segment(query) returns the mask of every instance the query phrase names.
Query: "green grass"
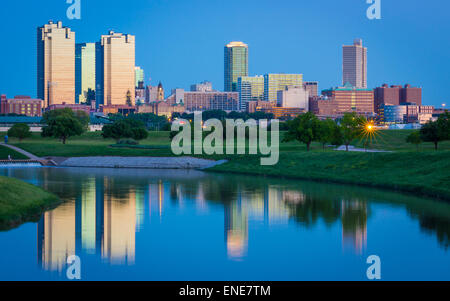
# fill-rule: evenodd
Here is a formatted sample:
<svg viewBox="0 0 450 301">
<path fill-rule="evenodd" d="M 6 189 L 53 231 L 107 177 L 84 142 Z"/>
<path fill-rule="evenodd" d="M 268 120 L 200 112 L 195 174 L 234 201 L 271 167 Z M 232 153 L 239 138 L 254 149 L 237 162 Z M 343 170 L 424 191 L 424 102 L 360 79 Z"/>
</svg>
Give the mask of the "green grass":
<svg viewBox="0 0 450 301">
<path fill-rule="evenodd" d="M 414 145 L 406 142 L 406 137 L 416 130 L 384 130 L 378 132 L 374 141 L 370 143 L 370 148 L 374 149 L 378 149 L 392 151 L 417 151 L 417 147 Z M 423 143 L 419 145 L 419 151 L 435 151 L 433 143 Z M 444 141 L 439 144 L 439 150 L 450 150 L 450 141 Z M 355 144 L 356 146 L 363 147 L 361 142 L 357 141 Z"/>
<path fill-rule="evenodd" d="M 413 131 L 407 130 L 379 131 L 377 138 L 369 147 L 391 151 L 393 153 L 356 153 L 336 152 L 329 148 L 324 151 L 320 143 L 313 143 L 311 152 L 307 153 L 305 145 L 297 142 L 280 143 L 280 160 L 276 166 L 260 166 L 259 156 L 235 156 L 231 155 L 197 156 L 216 160 L 226 159 L 231 162 L 211 169 L 214 171 L 263 175 L 294 178 L 382 187 L 411 192 L 450 200 L 450 141 L 440 143 L 440 150 L 436 152 L 432 143 L 423 143 L 417 153 L 416 146 L 406 143 L 406 137 Z M 139 146 L 124 147 L 115 145 L 115 141 L 108 139 L 103 139 L 99 133 L 87 133 L 79 137 L 75 137 L 69 140 L 67 145 L 63 145 L 58 140 L 49 138 L 42 138 L 36 133 L 32 137 L 21 142 L 11 139 L 11 143 L 38 156 L 45 157 L 50 156 L 63 157 L 100 156 L 173 156 L 170 147 L 169 132 L 151 132 L 148 138 L 142 141 Z M 362 143 L 355 141 L 354 145 L 361 147 Z"/>
<path fill-rule="evenodd" d="M 29 159 L 28 157 L 11 149 L 4 146 L 0 146 L 0 160 L 6 160 L 8 159 L 8 155 L 10 155 L 13 160 L 24 160 Z"/>
<path fill-rule="evenodd" d="M 225 164 L 209 169 L 212 171 L 262 175 L 267 176 L 294 178 L 341 183 L 354 184 L 376 187 L 387 188 L 450 200 L 450 151 L 430 152 L 404 152 L 382 153 L 328 152 L 316 152 L 287 152 L 281 153 L 279 163 L 275 166 L 261 166 L 258 158 L 237 158 Z"/>
<path fill-rule="evenodd" d="M 7 230 L 29 221 L 36 221 L 45 210 L 50 208 L 59 202 L 59 199 L 54 195 L 47 192 L 40 188 L 13 178 L 0 177 L 0 231 Z"/>
<path fill-rule="evenodd" d="M 115 140 L 102 138 L 100 133 L 86 133 L 78 137 L 74 137 L 68 140 L 66 146 L 56 139 L 50 138 L 43 138 L 38 134 L 34 133 L 32 137 L 19 142 L 17 139 L 11 138 L 10 143 L 40 157 L 74 157 L 97 156 L 122 156 L 126 157 L 141 156 L 173 156 L 170 147 L 169 132 L 151 132 L 148 138 L 140 142 L 140 146 L 150 146 L 149 148 L 139 147 L 110 147 L 116 144 Z"/>
</svg>

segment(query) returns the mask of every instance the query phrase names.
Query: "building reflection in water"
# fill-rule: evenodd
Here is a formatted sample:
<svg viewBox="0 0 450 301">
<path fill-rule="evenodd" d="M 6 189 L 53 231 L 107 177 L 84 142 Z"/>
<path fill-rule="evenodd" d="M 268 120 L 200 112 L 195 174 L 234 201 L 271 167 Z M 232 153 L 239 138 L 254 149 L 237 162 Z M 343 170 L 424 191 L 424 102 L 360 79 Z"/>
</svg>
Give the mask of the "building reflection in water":
<svg viewBox="0 0 450 301">
<path fill-rule="evenodd" d="M 342 201 L 323 200 L 307 195 L 299 189 L 267 184 L 249 188 L 247 183 L 227 183 L 227 187 L 223 192 L 219 189 L 225 183 L 197 180 L 185 180 L 165 182 L 156 178 L 140 180 L 138 185 L 131 182 L 119 183 L 117 178 L 105 176 L 84 177 L 80 187 L 76 187 L 72 193 L 76 197 L 64 198 L 66 202 L 54 210 L 45 213 L 38 225 L 38 261 L 44 270 L 60 271 L 65 267 L 66 258 L 71 255 L 85 254 L 98 256 L 104 261 L 113 265 L 131 265 L 135 264 L 136 244 L 136 233 L 143 229 L 146 218 L 163 221 L 164 206 L 175 206 L 180 209 L 193 203 L 198 212 L 207 212 L 211 201 L 219 202 L 224 207 L 224 235 L 228 258 L 232 260 L 243 260 L 249 253 L 249 222 L 255 222 L 258 226 L 267 227 L 285 224 L 293 219 L 304 227 L 312 226 L 320 216 L 327 222 L 333 223 L 339 220 L 342 224 L 342 247 L 350 246 L 359 254 L 367 245 L 367 228 L 368 210 L 366 202 L 356 200 Z"/>
<path fill-rule="evenodd" d="M 102 259 L 113 265 L 132 265 L 135 261 L 135 234 L 143 221 L 143 198 L 138 198 L 135 190 L 131 187 L 128 191 L 116 193 L 107 178 L 89 178 L 81 187 L 80 197 L 72 201 L 68 201 L 54 210 L 45 213 L 38 225 L 38 260 L 43 269 L 60 271 L 64 268 L 67 257 L 71 255 L 84 253 L 100 255 Z"/>
<path fill-rule="evenodd" d="M 368 211 L 366 202 L 358 201 L 342 201 L 341 203 L 342 213 L 341 217 L 342 227 L 342 234 L 343 248 L 350 247 L 358 254 L 362 254 L 362 252 L 366 249 L 367 245 L 367 227 Z"/>
</svg>

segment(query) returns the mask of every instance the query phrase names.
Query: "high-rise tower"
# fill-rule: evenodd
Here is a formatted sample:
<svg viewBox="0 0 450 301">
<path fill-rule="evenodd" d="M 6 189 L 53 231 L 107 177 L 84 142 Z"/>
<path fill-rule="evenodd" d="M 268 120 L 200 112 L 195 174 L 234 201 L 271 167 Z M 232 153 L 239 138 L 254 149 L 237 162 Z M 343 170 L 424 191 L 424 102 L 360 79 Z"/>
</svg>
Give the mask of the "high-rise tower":
<svg viewBox="0 0 450 301">
<path fill-rule="evenodd" d="M 227 92 L 233 92 L 237 91 L 238 78 L 248 76 L 248 46 L 242 42 L 232 42 L 225 46 L 224 57 L 224 81 L 225 85 L 224 90 Z"/>
<path fill-rule="evenodd" d="M 107 35 L 102 35 L 99 47 L 102 54 L 100 59 L 103 63 L 102 66 L 96 65 L 102 69 L 99 71 L 97 67 L 97 73 L 102 74 L 103 81 L 98 80 L 97 85 L 101 84 L 100 91 L 103 99 L 99 99 L 100 103 L 106 106 L 115 105 L 126 105 L 128 96 L 131 96 L 131 104 L 134 105 L 135 101 L 135 37 L 132 35 L 117 33 L 112 31 Z"/>
<path fill-rule="evenodd" d="M 343 85 L 346 85 L 348 83 L 357 88 L 367 88 L 367 48 L 363 47 L 361 39 L 356 39 L 353 45 L 349 46 L 343 46 Z"/>
<path fill-rule="evenodd" d="M 75 75 L 76 73 L 75 86 L 76 90 L 75 99 L 77 103 L 85 103 L 89 100 L 93 100 L 93 94 L 96 89 L 96 43 L 83 43 L 81 44 L 76 44 L 75 59 Z"/>
<path fill-rule="evenodd" d="M 38 98 L 44 100 L 44 107 L 55 104 L 60 104 L 64 103 L 71 104 L 75 104 L 75 33 L 69 27 L 63 27 L 61 21 L 55 23 L 51 22 L 37 29 L 37 94 Z"/>
</svg>

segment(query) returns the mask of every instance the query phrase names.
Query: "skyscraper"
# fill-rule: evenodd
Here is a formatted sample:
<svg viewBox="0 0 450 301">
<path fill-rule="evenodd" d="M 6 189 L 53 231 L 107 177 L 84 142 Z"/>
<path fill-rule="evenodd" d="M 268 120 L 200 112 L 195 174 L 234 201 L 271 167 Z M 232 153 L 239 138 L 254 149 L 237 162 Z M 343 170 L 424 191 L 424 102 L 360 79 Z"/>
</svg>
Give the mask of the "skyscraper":
<svg viewBox="0 0 450 301">
<path fill-rule="evenodd" d="M 264 97 L 266 101 L 269 101 L 275 105 L 277 102 L 278 91 L 282 91 L 286 89 L 286 87 L 293 86 L 303 86 L 303 74 L 266 74 L 264 77 Z"/>
<path fill-rule="evenodd" d="M 135 74 L 135 37 L 132 35 L 117 33 L 112 31 L 107 35 L 102 35 L 100 44 L 103 64 L 99 66 L 102 70 L 97 72 L 103 73 L 103 82 L 99 84 L 102 85 L 101 92 L 103 99 L 99 101 L 106 106 L 115 105 L 126 105 L 129 96 L 133 106 L 135 102 L 135 85 L 136 81 Z"/>
<path fill-rule="evenodd" d="M 346 85 L 348 83 L 357 88 L 367 88 L 367 48 L 363 47 L 361 39 L 356 39 L 353 45 L 349 46 L 343 46 L 343 85 Z"/>
<path fill-rule="evenodd" d="M 95 43 L 84 43 L 80 44 L 76 44 L 75 51 L 75 88 L 76 92 L 75 97 L 75 101 L 78 103 L 83 103 L 87 102 L 88 98 L 93 96 L 88 95 L 89 91 L 95 91 L 96 87 L 96 47 Z"/>
<path fill-rule="evenodd" d="M 246 110 L 246 104 L 250 101 L 257 101 L 264 100 L 264 76 L 258 76 L 250 77 L 247 76 L 243 77 L 238 77 L 238 91 L 240 96 L 239 103 L 241 110 Z"/>
<path fill-rule="evenodd" d="M 141 82 L 144 83 L 144 70 L 140 67 L 136 66 L 135 69 L 135 87 L 139 87 L 139 83 Z"/>
<path fill-rule="evenodd" d="M 71 104 L 75 104 L 75 33 L 69 27 L 63 27 L 61 20 L 55 25 L 51 20 L 49 23 L 37 29 L 37 94 L 38 98 L 44 100 L 44 107 L 54 104 L 60 104 L 64 103 Z"/>
<path fill-rule="evenodd" d="M 237 91 L 237 82 L 239 77 L 248 76 L 248 46 L 242 42 L 232 42 L 225 46 L 224 57 L 224 81 L 225 85 L 224 90 L 227 92 L 233 92 Z"/>
</svg>

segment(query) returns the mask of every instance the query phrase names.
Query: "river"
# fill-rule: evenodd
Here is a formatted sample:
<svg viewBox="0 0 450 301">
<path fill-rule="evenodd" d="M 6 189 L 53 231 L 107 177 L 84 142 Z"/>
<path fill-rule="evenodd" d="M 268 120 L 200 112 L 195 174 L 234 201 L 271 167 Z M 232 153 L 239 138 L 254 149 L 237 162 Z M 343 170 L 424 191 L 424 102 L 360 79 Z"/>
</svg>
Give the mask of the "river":
<svg viewBox="0 0 450 301">
<path fill-rule="evenodd" d="M 13 230 L 0 232 L 0 280 L 66 280 L 67 256 L 78 255 L 81 261 L 82 280 L 178 280 L 182 281 L 205 280 L 367 280 L 368 256 L 375 255 L 381 259 L 381 275 L 383 280 L 450 280 L 450 204 L 430 199 L 370 188 L 251 176 L 226 175 L 184 170 L 148 170 L 69 168 L 2 168 L 0 175 L 17 178 L 39 186 L 59 196 L 64 202 L 58 207 L 43 214 L 39 222 L 25 224 Z"/>
</svg>

